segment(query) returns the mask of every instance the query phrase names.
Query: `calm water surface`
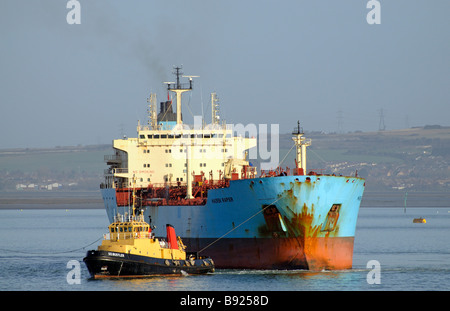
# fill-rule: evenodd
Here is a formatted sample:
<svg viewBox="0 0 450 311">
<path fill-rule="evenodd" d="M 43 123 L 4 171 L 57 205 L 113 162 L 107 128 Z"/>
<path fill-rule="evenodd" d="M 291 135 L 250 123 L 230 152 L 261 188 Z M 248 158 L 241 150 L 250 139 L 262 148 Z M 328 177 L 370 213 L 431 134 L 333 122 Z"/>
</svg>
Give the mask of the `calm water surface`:
<svg viewBox="0 0 450 311">
<path fill-rule="evenodd" d="M 352 270 L 311 272 L 307 271 L 218 270 L 212 275 L 169 277 L 153 277 L 145 279 L 125 280 L 90 280 L 88 272 L 82 260 L 87 250 L 96 248 L 108 224 L 106 213 L 103 209 L 72 209 L 36 210 L 28 209 L 0 210 L 0 290 L 50 291 L 63 290 L 72 291 L 165 290 L 278 291 L 325 290 L 329 291 L 344 290 L 350 291 L 383 290 L 450 290 L 450 208 L 409 208 L 405 214 L 402 208 L 362 208 L 359 214 L 354 251 L 354 262 Z M 66 266 L 72 259 L 81 263 L 81 284 L 67 284 L 67 274 L 72 270 Z M 367 276 L 371 269 L 367 268 L 367 264 L 371 259 L 380 262 L 380 284 L 368 284 Z M 427 224 L 413 224 L 412 219 L 416 217 L 425 217 Z"/>
</svg>

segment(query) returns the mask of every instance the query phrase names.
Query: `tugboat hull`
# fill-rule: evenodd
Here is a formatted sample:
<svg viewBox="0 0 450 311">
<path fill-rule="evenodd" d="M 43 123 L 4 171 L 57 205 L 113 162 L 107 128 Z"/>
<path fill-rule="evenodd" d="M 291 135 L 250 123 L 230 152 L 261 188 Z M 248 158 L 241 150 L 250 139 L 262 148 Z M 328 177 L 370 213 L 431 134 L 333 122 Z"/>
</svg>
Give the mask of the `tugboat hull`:
<svg viewBox="0 0 450 311">
<path fill-rule="evenodd" d="M 156 275 L 180 275 L 184 273 L 191 274 L 206 274 L 215 270 L 213 261 L 209 258 L 194 259 L 188 260 L 180 260 L 164 259 L 137 255 L 104 251 L 89 250 L 83 260 L 87 267 L 92 278 L 96 279 L 103 278 L 109 278 L 144 277 Z"/>
</svg>

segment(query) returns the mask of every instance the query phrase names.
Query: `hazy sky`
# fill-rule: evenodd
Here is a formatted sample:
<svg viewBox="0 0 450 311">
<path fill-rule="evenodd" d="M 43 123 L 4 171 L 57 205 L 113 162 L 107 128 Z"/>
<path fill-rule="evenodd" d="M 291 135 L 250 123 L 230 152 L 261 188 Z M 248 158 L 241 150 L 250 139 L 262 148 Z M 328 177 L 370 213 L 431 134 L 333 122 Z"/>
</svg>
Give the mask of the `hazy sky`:
<svg viewBox="0 0 450 311">
<path fill-rule="evenodd" d="M 210 119 L 210 93 L 216 91 L 220 99 L 222 117 L 230 123 L 280 124 L 281 132 L 290 132 L 299 118 L 306 131 L 337 131 L 340 119 L 344 131 L 377 131 L 379 124 L 379 111 L 383 108 L 386 130 L 431 124 L 450 125 L 450 0 L 381 0 L 381 25 L 368 25 L 366 0 L 313 0 L 271 1 L 241 0 L 165 1 L 81 0 L 81 25 L 70 25 L 66 22 L 67 0 L 0 0 L 0 6 L 0 148 L 5 148 L 108 143 L 122 133 L 132 137 L 136 135 L 137 120 L 146 121 L 146 100 L 150 92 L 156 93 L 159 101 L 167 97 L 163 81 L 173 81 L 172 69 L 174 65 L 183 65 L 184 74 L 197 75 L 192 95 L 184 95 L 184 102 L 195 115 L 201 115 L 202 104 L 208 123 Z M 182 113 L 188 123 L 193 118 L 185 105 Z"/>
</svg>

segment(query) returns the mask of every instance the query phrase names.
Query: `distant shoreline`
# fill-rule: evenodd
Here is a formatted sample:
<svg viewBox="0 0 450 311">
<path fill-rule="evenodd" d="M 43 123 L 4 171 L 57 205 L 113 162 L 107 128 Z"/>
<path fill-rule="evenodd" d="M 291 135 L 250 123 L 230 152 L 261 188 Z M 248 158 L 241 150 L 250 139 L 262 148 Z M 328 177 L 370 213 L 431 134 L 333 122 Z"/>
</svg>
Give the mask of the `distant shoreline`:
<svg viewBox="0 0 450 311">
<path fill-rule="evenodd" d="M 33 200 L 27 199 L 0 199 L 0 210 L 13 209 L 104 209 L 104 205 L 102 199 L 89 199 L 59 198 L 51 199 L 45 198 L 47 199 L 37 199 Z"/>
<path fill-rule="evenodd" d="M 25 192 L 19 191 L 17 192 L 4 192 L 0 193 L 0 210 L 3 209 L 100 209 L 105 207 L 99 191 L 85 192 L 53 192 L 35 191 Z"/>
<path fill-rule="evenodd" d="M 0 206 L 5 205 L 14 205 L 21 204 L 33 205 L 38 204 L 40 205 L 45 204 L 49 205 L 66 204 L 94 204 L 103 203 L 102 199 L 91 198 L 48 198 L 22 199 L 20 198 L 16 199 L 10 198 L 4 199 L 0 198 Z"/>
<path fill-rule="evenodd" d="M 103 203 L 99 204 L 95 204 L 89 203 L 91 204 L 57 204 L 59 205 L 51 204 L 12 204 L 4 205 L 0 204 L 0 210 L 46 210 L 50 209 L 57 210 L 88 209 L 104 209 Z"/>
</svg>

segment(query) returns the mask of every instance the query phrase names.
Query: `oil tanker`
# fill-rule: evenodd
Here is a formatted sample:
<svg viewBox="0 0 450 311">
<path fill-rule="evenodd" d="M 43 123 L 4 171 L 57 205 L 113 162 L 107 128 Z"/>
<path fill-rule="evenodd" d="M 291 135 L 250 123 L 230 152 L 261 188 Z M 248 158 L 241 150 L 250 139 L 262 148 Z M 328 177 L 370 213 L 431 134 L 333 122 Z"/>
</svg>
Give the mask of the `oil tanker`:
<svg viewBox="0 0 450 311">
<path fill-rule="evenodd" d="M 257 147 L 256 138 L 235 135 L 232 128 L 220 120 L 216 93 L 211 93 L 211 124 L 202 123 L 192 127 L 182 122 L 182 94 L 193 90 L 193 76 L 183 76 L 180 67 L 175 67 L 176 82 L 167 82 L 168 100 L 160 103 L 159 114 L 155 94 L 149 94 L 149 119 L 146 125 L 137 124 L 137 137 L 113 140 L 113 154 L 104 156 L 108 167 L 105 171 L 105 180 L 100 186 L 103 199 L 109 220 L 113 222 L 116 216 L 130 214 L 130 206 L 136 206 L 155 227 L 155 236 L 165 236 L 165 224 L 171 223 L 189 249 L 199 253 L 205 252 L 214 259 L 216 268 L 254 269 L 288 269 L 331 270 L 350 269 L 352 265 L 354 238 L 358 214 L 365 185 L 365 180 L 357 176 L 341 176 L 322 174 L 306 170 L 306 149 L 312 141 L 304 137 L 304 133 L 299 123 L 292 133 L 293 144 L 296 154 L 293 168 L 277 168 L 257 171 L 248 159 L 249 149 Z M 173 106 L 169 93 L 176 96 L 176 112 Z M 182 77 L 190 79 L 187 83 L 181 83 Z"/>
</svg>

